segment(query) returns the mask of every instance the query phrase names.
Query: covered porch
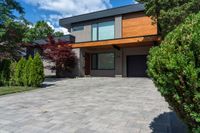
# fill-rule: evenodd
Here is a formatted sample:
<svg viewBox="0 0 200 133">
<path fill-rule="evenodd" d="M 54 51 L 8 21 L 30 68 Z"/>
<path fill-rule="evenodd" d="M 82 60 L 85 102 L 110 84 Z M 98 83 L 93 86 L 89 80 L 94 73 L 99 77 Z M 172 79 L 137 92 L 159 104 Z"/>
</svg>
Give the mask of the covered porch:
<svg viewBox="0 0 200 133">
<path fill-rule="evenodd" d="M 73 48 L 80 53 L 79 62 L 80 75 L 83 76 L 105 77 L 143 77 L 147 76 L 146 71 L 147 68 L 146 63 L 148 53 L 150 48 L 158 43 L 159 39 L 157 36 L 148 36 L 144 37 L 136 37 L 120 39 L 101 41 L 95 42 L 91 42 L 77 43 L 72 45 Z"/>
</svg>

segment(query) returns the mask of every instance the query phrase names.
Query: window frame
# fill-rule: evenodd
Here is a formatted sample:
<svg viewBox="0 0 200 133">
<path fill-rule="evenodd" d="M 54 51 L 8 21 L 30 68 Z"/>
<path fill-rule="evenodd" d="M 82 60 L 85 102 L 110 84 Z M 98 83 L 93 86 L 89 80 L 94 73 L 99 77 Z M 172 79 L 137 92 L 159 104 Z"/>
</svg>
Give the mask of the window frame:
<svg viewBox="0 0 200 133">
<path fill-rule="evenodd" d="M 98 41 L 99 40 L 99 36 L 98 38 L 99 34 L 99 30 L 98 26 L 99 28 L 98 23 L 94 23 L 90 26 L 92 27 L 91 30 L 91 41 Z M 96 29 L 97 27 L 96 31 L 97 29 L 96 33 L 97 31 L 96 36 L 96 40 L 93 40 L 93 28 L 95 24 L 97 26 Z"/>
<path fill-rule="evenodd" d="M 102 52 L 100 53 L 92 53 L 91 56 L 91 70 L 115 70 L 115 52 Z M 99 69 L 98 66 L 99 59 L 98 55 L 101 54 L 111 54 L 112 53 L 114 56 L 114 64 L 112 65 L 114 65 L 112 69 Z M 93 66 L 93 61 L 92 63 L 93 59 L 92 60 L 93 56 L 97 57 L 96 58 L 96 64 L 95 62 L 96 67 Z"/>
<path fill-rule="evenodd" d="M 91 31 L 91 41 L 95 41 L 93 42 L 98 41 L 111 40 L 115 39 L 115 31 L 116 33 L 115 26 L 115 20 L 111 20 L 109 21 L 105 21 L 94 23 L 92 23 L 91 28 L 92 26 Z M 106 22 L 113 22 L 114 26 L 114 38 L 109 39 L 105 39 L 99 40 L 99 24 L 101 23 L 105 23 Z M 97 25 L 97 30 L 96 37 L 97 35 L 97 40 L 93 40 L 93 25 Z"/>
<path fill-rule="evenodd" d="M 84 29 L 84 25 L 76 25 L 78 26 L 73 26 L 72 29 L 73 32 L 83 31 Z M 77 29 L 76 30 L 76 28 L 77 28 Z M 79 28 L 80 28 L 80 29 L 79 30 Z"/>
</svg>

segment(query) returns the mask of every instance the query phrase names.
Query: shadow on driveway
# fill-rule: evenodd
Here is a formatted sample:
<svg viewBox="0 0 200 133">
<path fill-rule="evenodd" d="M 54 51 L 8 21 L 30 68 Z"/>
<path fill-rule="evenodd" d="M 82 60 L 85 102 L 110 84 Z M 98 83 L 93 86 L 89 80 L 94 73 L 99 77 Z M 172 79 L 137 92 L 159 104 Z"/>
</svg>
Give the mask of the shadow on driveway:
<svg viewBox="0 0 200 133">
<path fill-rule="evenodd" d="M 166 112 L 164 113 L 163 113 L 156 117 L 154 119 L 150 124 L 150 128 L 152 129 L 152 133 L 161 133 L 159 132 L 166 133 L 187 133 L 188 131 L 187 132 L 187 127 L 177 116 L 175 112 Z M 166 121 L 170 121 L 170 123 L 166 123 Z"/>
<path fill-rule="evenodd" d="M 44 82 L 43 83 L 41 87 L 44 88 L 46 88 L 51 87 L 56 85 L 56 82 L 62 81 L 67 79 L 66 78 L 62 78 L 50 77 L 46 77 Z"/>
<path fill-rule="evenodd" d="M 41 86 L 41 88 L 47 88 L 55 85 L 56 84 L 47 83 L 49 84 L 43 83 Z"/>
</svg>

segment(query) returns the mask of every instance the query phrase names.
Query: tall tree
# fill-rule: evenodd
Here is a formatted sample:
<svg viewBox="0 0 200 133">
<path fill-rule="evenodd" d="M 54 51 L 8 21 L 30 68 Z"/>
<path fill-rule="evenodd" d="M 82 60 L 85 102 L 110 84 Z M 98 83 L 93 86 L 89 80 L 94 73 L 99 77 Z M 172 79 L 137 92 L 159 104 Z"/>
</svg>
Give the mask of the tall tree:
<svg viewBox="0 0 200 133">
<path fill-rule="evenodd" d="M 25 37 L 23 40 L 24 42 L 29 43 L 33 42 L 34 40 L 43 39 L 47 39 L 47 37 L 51 35 L 56 36 L 61 36 L 64 34 L 60 32 L 55 32 L 53 28 L 52 30 L 52 26 L 51 28 L 45 21 L 38 21 L 33 27 L 28 30 L 28 32 L 26 32 Z"/>
<path fill-rule="evenodd" d="M 6 57 L 9 58 L 16 59 L 21 56 L 22 48 L 21 50 L 22 39 L 25 35 L 25 33 L 28 29 L 28 28 L 25 23 L 19 22 L 15 22 L 15 21 L 11 19 L 7 19 L 5 22 L 3 27 L 1 28 L 0 29 L 0 43 L 1 47 L 0 48 L 0 58 Z"/>
<path fill-rule="evenodd" d="M 158 29 L 160 33 L 163 38 L 171 31 L 180 24 L 182 23 L 187 16 L 193 13 L 198 13 L 200 10 L 200 4 L 199 0 L 137 0 L 145 4 L 146 13 L 149 17 L 150 15 L 154 21 L 158 23 Z"/>
<path fill-rule="evenodd" d="M 18 17 L 12 13 L 14 12 L 12 11 L 16 11 L 20 14 L 23 15 L 25 13 L 24 10 L 19 3 L 20 2 L 16 2 L 15 0 L 1 0 L 0 3 L 0 25 L 1 27 L 8 18 L 12 18 L 13 19 Z"/>
<path fill-rule="evenodd" d="M 20 48 L 20 44 L 24 35 L 24 33 L 27 29 L 26 24 L 26 22 L 23 17 L 24 11 L 20 4 L 14 0 L 1 0 L 0 3 L 0 47 L 0 59 L 4 57 L 14 58 L 18 56 L 21 49 Z M 17 16 L 13 14 L 14 11 L 19 13 L 21 15 Z"/>
</svg>

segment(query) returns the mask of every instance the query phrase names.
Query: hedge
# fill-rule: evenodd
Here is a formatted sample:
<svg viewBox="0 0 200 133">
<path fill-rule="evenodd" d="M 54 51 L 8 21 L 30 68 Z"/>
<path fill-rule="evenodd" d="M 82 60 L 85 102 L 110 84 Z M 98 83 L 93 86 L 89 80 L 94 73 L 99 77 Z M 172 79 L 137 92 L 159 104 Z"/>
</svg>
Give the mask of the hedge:
<svg viewBox="0 0 200 133">
<path fill-rule="evenodd" d="M 150 50 L 150 54 L 148 58 L 148 74 L 153 80 L 158 89 L 172 108 L 184 122 L 188 125 L 190 132 L 199 133 L 200 131 L 200 13 L 196 14 L 193 14 L 186 19 L 184 23 L 179 26 L 173 31 L 167 35 L 165 39 L 160 46 L 155 47 Z"/>
<path fill-rule="evenodd" d="M 34 56 L 33 60 L 31 56 L 28 59 L 28 60 L 22 57 L 18 62 L 12 61 L 7 59 L 0 62 L 0 86 L 10 85 L 15 86 L 26 86 L 35 87 L 39 87 L 44 80 L 44 69 L 42 59 L 41 59 L 39 54 L 38 53 Z"/>
</svg>

